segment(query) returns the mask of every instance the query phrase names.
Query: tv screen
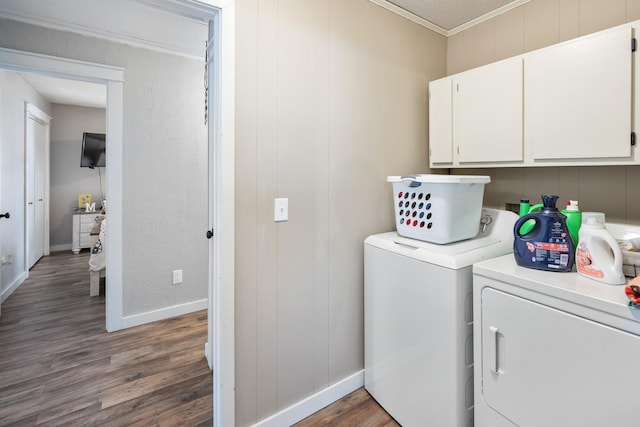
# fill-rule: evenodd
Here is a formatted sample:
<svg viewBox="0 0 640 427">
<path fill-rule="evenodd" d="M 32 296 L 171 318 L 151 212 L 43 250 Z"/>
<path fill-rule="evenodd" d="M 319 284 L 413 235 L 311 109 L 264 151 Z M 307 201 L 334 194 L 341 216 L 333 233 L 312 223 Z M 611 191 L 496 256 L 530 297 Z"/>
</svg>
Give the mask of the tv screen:
<svg viewBox="0 0 640 427">
<path fill-rule="evenodd" d="M 82 148 L 81 167 L 87 167 L 91 168 L 98 167 L 106 167 L 105 150 L 105 143 L 106 141 L 105 134 L 89 133 L 85 132 L 83 135 Z"/>
</svg>

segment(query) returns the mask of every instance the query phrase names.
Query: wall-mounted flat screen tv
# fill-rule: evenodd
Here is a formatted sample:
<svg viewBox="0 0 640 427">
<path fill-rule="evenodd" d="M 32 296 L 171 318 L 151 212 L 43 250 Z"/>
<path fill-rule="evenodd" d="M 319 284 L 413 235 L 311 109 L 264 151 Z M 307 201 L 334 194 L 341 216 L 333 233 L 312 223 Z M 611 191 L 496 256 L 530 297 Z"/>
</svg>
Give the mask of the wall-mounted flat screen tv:
<svg viewBox="0 0 640 427">
<path fill-rule="evenodd" d="M 91 168 L 100 167 L 106 167 L 106 162 L 105 151 L 106 139 L 105 134 L 84 132 L 83 135 L 82 146 L 81 167 L 87 167 Z"/>
</svg>

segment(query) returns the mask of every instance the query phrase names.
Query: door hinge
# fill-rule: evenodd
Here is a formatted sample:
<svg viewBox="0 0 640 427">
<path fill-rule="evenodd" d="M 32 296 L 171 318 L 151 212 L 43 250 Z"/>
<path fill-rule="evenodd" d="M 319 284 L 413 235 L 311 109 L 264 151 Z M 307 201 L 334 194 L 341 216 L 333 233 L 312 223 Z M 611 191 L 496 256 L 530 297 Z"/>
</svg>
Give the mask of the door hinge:
<svg viewBox="0 0 640 427">
<path fill-rule="evenodd" d="M 635 52 L 637 47 L 637 43 L 636 38 L 632 38 L 631 44 L 632 52 Z"/>
<path fill-rule="evenodd" d="M 635 146 L 636 144 L 636 136 L 635 132 L 631 132 L 631 146 Z"/>
<path fill-rule="evenodd" d="M 214 235 L 214 229 L 209 229 L 211 230 L 207 230 L 206 235 L 207 239 L 211 239 Z"/>
</svg>

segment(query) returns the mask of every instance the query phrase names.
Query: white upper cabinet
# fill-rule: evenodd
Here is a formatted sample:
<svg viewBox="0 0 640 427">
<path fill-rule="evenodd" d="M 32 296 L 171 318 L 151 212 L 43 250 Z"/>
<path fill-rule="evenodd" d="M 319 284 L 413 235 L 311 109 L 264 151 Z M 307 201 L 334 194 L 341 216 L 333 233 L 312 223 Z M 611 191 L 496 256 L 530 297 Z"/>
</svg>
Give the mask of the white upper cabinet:
<svg viewBox="0 0 640 427">
<path fill-rule="evenodd" d="M 632 50 L 633 37 L 640 27 L 640 20 L 447 77 L 430 83 L 430 167 L 476 167 L 559 166 L 630 164 L 640 164 L 640 156 L 631 141 L 636 124 L 640 122 L 640 64 L 636 64 L 638 52 Z"/>
<path fill-rule="evenodd" d="M 523 103 L 522 82 L 522 58 L 512 58 L 475 69 L 458 75 L 453 80 L 454 86 L 454 141 L 459 163 L 521 161 L 523 157 L 523 146 L 522 109 Z"/>
<path fill-rule="evenodd" d="M 452 85 L 452 78 L 444 78 L 429 83 L 429 154 L 430 164 L 436 164 L 451 165 L 453 161 L 453 127 Z"/>
<path fill-rule="evenodd" d="M 523 157 L 522 99 L 522 59 L 518 57 L 494 63 L 464 73 L 430 82 L 429 89 L 430 96 L 429 121 L 430 167 L 458 167 L 462 165 L 473 166 L 477 164 L 522 161 Z"/>
<path fill-rule="evenodd" d="M 631 158 L 632 106 L 632 30 L 629 26 L 585 37 L 525 55 L 524 65 L 525 121 L 526 125 L 525 142 L 533 161 L 564 159 L 582 159 Z"/>
</svg>

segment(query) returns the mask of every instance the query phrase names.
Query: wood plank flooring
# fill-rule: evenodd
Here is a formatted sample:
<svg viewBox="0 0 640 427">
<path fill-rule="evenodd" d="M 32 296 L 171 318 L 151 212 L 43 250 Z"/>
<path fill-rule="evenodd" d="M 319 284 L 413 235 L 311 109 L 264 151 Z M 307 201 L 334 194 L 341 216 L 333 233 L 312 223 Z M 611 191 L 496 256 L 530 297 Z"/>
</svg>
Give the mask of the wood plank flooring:
<svg viewBox="0 0 640 427">
<path fill-rule="evenodd" d="M 104 286 L 99 297 L 89 297 L 88 251 L 74 256 L 70 251 L 53 254 L 40 260 L 30 273 L 30 277 L 3 303 L 0 321 L 0 426 L 181 426 L 212 425 L 212 374 L 204 357 L 204 345 L 207 333 L 207 314 L 202 311 L 112 333 L 106 333 L 104 327 Z"/>
<path fill-rule="evenodd" d="M 30 277 L 2 305 L 0 320 L 0 426 L 212 426 L 212 376 L 203 354 L 207 331 L 206 310 L 112 333 L 106 333 L 104 327 L 104 285 L 98 297 L 89 297 L 88 251 L 75 256 L 70 252 L 59 252 L 40 260 L 30 273 Z M 361 388 L 297 424 L 298 427 L 337 426 L 386 427 L 399 425 Z"/>
<path fill-rule="evenodd" d="M 369 394 L 364 388 L 360 388 L 316 413 L 296 424 L 295 427 L 343 426 L 356 427 L 398 427 L 400 426 Z"/>
</svg>

